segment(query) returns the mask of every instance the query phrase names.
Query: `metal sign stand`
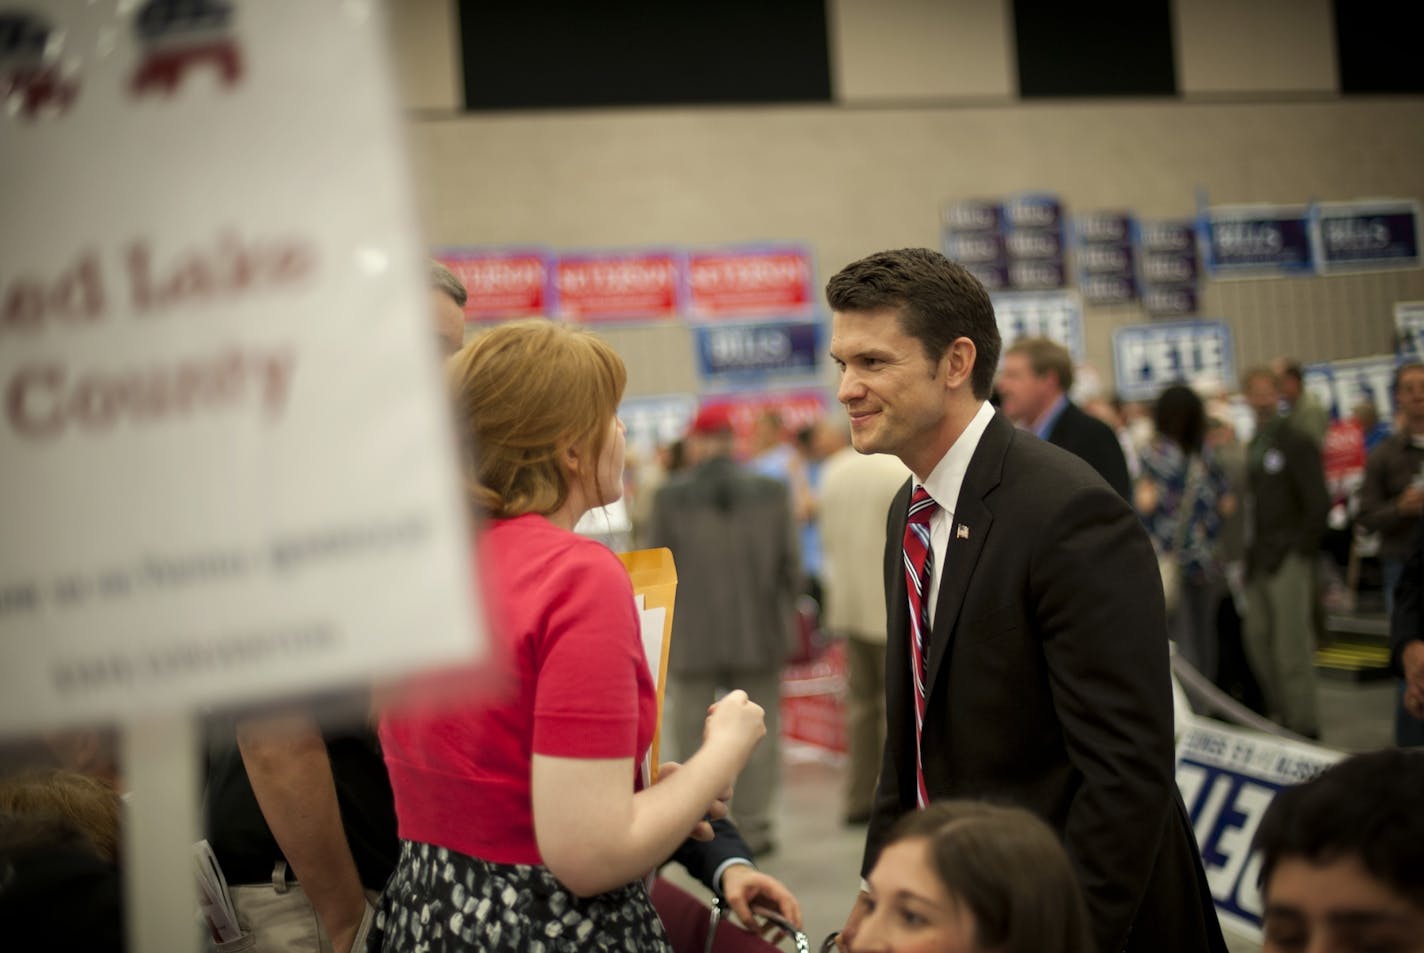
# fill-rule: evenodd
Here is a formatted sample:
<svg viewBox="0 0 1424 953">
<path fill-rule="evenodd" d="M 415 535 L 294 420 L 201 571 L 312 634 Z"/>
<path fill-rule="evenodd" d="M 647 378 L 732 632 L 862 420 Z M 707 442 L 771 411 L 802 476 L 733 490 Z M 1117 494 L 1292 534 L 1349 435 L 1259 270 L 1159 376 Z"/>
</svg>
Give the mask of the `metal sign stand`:
<svg viewBox="0 0 1424 953">
<path fill-rule="evenodd" d="M 195 919 L 197 895 L 193 863 L 193 845 L 200 835 L 198 721 L 192 714 L 176 713 L 131 721 L 122 727 L 121 762 L 131 790 L 124 847 L 125 895 L 129 949 L 139 953 L 177 953 L 200 950 L 201 934 Z"/>
</svg>

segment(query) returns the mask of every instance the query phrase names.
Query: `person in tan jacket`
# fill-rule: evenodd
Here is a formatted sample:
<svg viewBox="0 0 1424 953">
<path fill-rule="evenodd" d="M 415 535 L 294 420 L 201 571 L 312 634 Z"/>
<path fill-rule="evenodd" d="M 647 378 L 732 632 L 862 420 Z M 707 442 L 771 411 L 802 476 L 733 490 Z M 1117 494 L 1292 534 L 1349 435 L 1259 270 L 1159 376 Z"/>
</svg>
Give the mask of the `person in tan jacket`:
<svg viewBox="0 0 1424 953">
<path fill-rule="evenodd" d="M 886 454 L 863 455 L 847 444 L 827 459 L 822 470 L 819 511 L 826 592 L 825 629 L 835 637 L 845 639 L 849 681 L 848 714 L 849 763 L 844 802 L 844 820 L 850 824 L 864 823 L 869 818 L 882 755 L 885 721 L 884 698 L 886 635 L 884 580 L 874 558 L 885 546 L 886 518 L 892 499 L 909 478 L 909 470 L 896 457 Z"/>
</svg>

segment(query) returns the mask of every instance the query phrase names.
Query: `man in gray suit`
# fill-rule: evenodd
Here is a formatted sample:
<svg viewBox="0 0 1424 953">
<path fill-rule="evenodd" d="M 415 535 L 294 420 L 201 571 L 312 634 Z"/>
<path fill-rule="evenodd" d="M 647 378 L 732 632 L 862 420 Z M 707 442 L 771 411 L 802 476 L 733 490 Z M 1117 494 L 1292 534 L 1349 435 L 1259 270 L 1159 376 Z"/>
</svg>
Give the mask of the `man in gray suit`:
<svg viewBox="0 0 1424 953">
<path fill-rule="evenodd" d="M 799 556 L 788 490 L 782 482 L 746 471 L 732 457 L 734 438 L 726 408 L 714 405 L 699 412 L 687 441 L 693 469 L 664 483 L 655 496 L 649 533 L 651 546 L 671 548 L 677 566 L 678 588 L 668 671 L 672 737 L 679 757 L 693 753 L 701 743 L 706 710 L 721 692 L 741 688 L 765 710 L 767 733 L 740 776 L 732 804 L 736 822 L 753 854 L 763 854 L 775 848 L 773 802 L 778 785 L 780 673 L 792 643 L 795 595 L 799 590 Z"/>
</svg>

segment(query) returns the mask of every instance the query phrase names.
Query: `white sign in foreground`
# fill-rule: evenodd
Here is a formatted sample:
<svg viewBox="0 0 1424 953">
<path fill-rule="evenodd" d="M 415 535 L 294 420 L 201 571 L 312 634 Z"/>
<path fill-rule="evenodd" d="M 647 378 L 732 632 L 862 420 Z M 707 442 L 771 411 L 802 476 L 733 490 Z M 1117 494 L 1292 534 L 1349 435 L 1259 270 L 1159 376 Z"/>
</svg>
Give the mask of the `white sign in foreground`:
<svg viewBox="0 0 1424 953">
<path fill-rule="evenodd" d="M 0 730 L 155 713 L 362 681 L 479 653 L 467 534 L 434 350 L 424 257 L 418 242 L 376 4 L 89 4 L 75 0 L 20 16 L 27 45 L 66 95 L 27 87 L 0 124 L 0 454 Z"/>
<path fill-rule="evenodd" d="M 1338 752 L 1242 730 L 1205 718 L 1191 718 L 1178 736 L 1176 781 L 1194 827 L 1212 897 L 1223 926 L 1259 942 L 1263 909 L 1258 887 L 1261 859 L 1250 847 L 1264 813 L 1278 791 L 1312 778 L 1343 757 Z"/>
</svg>

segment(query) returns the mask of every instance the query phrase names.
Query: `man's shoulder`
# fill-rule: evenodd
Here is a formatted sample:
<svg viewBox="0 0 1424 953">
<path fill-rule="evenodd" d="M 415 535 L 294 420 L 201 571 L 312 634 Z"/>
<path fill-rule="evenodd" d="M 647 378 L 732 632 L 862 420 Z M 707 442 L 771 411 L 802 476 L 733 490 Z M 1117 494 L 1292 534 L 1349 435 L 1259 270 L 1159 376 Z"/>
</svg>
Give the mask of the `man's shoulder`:
<svg viewBox="0 0 1424 953">
<path fill-rule="evenodd" d="M 1099 488 L 1114 496 L 1118 496 L 1092 465 L 1068 448 L 1035 438 L 1023 432 L 1015 432 L 1005 447 L 1000 487 L 997 492 L 1021 496 L 1044 505 L 1058 505 L 1086 489 Z"/>
<path fill-rule="evenodd" d="M 1056 438 L 1061 434 L 1066 438 L 1080 440 L 1093 440 L 1106 439 L 1116 444 L 1117 439 L 1110 426 L 1099 418 L 1087 412 L 1070 400 L 1065 405 L 1051 435 Z"/>
<path fill-rule="evenodd" d="M 1386 435 L 1369 454 L 1367 459 L 1367 463 L 1381 462 L 1397 457 L 1406 451 L 1409 441 L 1408 436 L 1402 432 L 1397 432 Z"/>
<path fill-rule="evenodd" d="M 1320 455 L 1320 447 L 1313 436 L 1297 422 L 1288 417 L 1278 418 L 1274 439 L 1278 447 L 1285 452 L 1318 459 Z"/>
</svg>

